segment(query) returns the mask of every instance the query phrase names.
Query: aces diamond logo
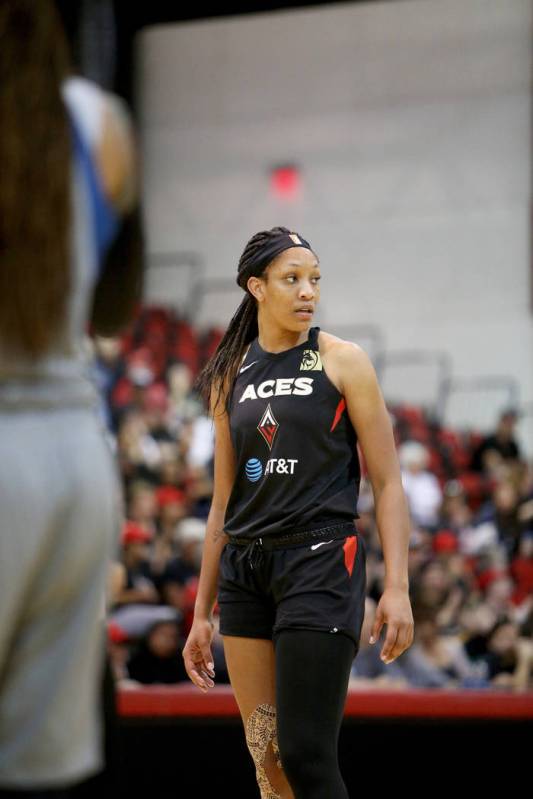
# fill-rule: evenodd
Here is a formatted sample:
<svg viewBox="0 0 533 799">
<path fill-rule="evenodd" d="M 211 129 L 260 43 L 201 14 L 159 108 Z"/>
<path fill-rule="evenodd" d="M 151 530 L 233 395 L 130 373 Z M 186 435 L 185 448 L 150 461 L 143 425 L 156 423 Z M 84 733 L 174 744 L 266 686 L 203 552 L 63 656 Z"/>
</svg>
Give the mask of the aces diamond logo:
<svg viewBox="0 0 533 799">
<path fill-rule="evenodd" d="M 258 430 L 263 437 L 270 450 L 271 448 L 276 434 L 279 428 L 279 424 L 275 418 L 269 403 L 257 427 Z"/>
</svg>

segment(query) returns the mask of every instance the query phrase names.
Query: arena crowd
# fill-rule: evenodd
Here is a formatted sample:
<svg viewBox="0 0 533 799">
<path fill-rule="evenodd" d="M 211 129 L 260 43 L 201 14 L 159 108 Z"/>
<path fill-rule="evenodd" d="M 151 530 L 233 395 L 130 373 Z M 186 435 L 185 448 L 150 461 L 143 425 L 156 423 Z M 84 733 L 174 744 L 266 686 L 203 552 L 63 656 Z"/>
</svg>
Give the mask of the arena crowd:
<svg viewBox="0 0 533 799">
<path fill-rule="evenodd" d="M 361 451 L 362 476 L 356 525 L 365 540 L 367 555 L 367 601 L 360 648 L 352 668 L 351 685 L 368 690 L 430 688 L 527 691 L 533 689 L 533 463 L 525 457 L 515 432 L 519 410 L 504 407 L 491 435 L 444 427 L 421 407 L 389 406 L 412 524 L 409 557 L 410 593 L 415 624 L 414 644 L 389 666 L 379 658 L 380 644 L 368 644 L 375 609 L 382 591 L 384 570 L 370 484 Z M 167 308 L 144 308 L 126 335 L 119 339 L 94 338 L 96 378 L 102 392 L 102 415 L 115 449 L 124 488 L 126 522 L 121 532 L 121 556 L 110 570 L 108 629 L 110 655 L 116 677 L 123 685 L 170 684 L 188 680 L 180 653 L 191 625 L 205 529 L 213 487 L 213 426 L 203 402 L 193 388 L 194 377 L 216 347 L 223 331 L 200 332 Z M 213 648 L 217 684 L 229 682 L 215 608 Z"/>
</svg>

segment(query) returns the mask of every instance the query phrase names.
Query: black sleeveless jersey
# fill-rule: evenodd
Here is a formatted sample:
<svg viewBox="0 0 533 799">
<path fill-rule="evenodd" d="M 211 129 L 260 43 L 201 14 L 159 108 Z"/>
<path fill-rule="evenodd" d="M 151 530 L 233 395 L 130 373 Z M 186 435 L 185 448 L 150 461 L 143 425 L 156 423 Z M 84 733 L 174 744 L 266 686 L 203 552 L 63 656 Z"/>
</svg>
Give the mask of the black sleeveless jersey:
<svg viewBox="0 0 533 799">
<path fill-rule="evenodd" d="M 360 473 L 356 433 L 348 416 L 345 400 L 323 369 L 318 346 L 319 326 L 310 328 L 307 340 L 287 350 L 271 354 L 261 347 L 256 336 L 251 344 L 234 382 L 229 409 L 230 430 L 236 458 L 236 472 L 224 519 L 224 531 L 231 535 L 252 538 L 318 529 L 332 523 L 352 521 L 359 517 L 357 513 Z"/>
</svg>

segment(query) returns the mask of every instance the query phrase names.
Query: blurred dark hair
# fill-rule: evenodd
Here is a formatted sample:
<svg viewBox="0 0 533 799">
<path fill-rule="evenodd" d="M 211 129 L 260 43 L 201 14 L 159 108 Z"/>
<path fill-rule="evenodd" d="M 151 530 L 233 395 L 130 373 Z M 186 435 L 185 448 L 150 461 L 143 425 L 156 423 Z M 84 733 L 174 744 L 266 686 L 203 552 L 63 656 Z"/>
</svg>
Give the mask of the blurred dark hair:
<svg viewBox="0 0 533 799">
<path fill-rule="evenodd" d="M 70 237 L 70 185 L 71 141 L 68 118 L 61 94 L 61 84 L 70 71 L 68 49 L 63 31 L 54 6 L 50 0 L 8 0 L 0 3 L 0 118 L 2 122 L 0 141 L 0 332 L 2 343 L 12 351 L 38 358 L 47 351 L 64 318 L 69 285 Z"/>
<path fill-rule="evenodd" d="M 417 624 L 426 622 L 430 622 L 435 625 L 437 625 L 437 619 L 436 619 L 438 608 L 432 607 L 420 601 L 413 601 L 412 605 L 413 621 Z"/>
<path fill-rule="evenodd" d="M 488 644 L 495 634 L 503 627 L 510 625 L 518 629 L 518 624 L 511 618 L 505 614 L 500 614 L 497 619 L 493 624 L 491 628 L 487 631 L 486 636 L 486 640 Z"/>
<path fill-rule="evenodd" d="M 251 293 L 247 291 L 244 298 L 230 321 L 223 337 L 214 353 L 196 379 L 194 386 L 199 392 L 209 408 L 216 391 L 216 400 L 212 409 L 213 415 L 224 393 L 225 397 L 225 409 L 228 410 L 232 391 L 228 390 L 233 384 L 245 347 L 258 335 L 257 312 L 257 302 Z M 249 239 L 238 262 L 238 274 L 245 274 L 248 266 L 266 244 L 283 233 L 290 234 L 290 229 L 277 225 L 269 230 L 258 232 Z M 260 276 L 265 276 L 267 264 Z"/>
</svg>

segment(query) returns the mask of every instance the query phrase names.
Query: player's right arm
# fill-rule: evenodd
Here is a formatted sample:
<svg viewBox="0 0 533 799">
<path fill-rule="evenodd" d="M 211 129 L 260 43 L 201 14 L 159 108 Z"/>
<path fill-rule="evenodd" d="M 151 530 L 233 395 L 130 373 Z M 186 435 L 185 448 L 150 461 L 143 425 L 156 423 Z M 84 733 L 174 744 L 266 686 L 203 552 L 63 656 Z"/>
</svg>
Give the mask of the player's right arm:
<svg viewBox="0 0 533 799">
<path fill-rule="evenodd" d="M 216 388 L 211 392 L 211 412 L 213 416 L 215 431 L 214 474 L 214 491 L 210 511 L 208 517 L 193 623 L 183 651 L 185 668 L 192 682 L 205 692 L 215 684 L 210 677 L 214 677 L 213 660 L 210 647 L 213 631 L 212 612 L 216 599 L 220 557 L 223 549 L 228 540 L 228 536 L 223 530 L 225 513 L 235 476 L 235 456 L 230 434 L 229 419 L 225 409 L 224 394 L 215 410 Z"/>
</svg>

